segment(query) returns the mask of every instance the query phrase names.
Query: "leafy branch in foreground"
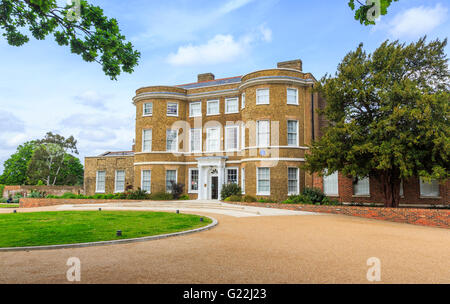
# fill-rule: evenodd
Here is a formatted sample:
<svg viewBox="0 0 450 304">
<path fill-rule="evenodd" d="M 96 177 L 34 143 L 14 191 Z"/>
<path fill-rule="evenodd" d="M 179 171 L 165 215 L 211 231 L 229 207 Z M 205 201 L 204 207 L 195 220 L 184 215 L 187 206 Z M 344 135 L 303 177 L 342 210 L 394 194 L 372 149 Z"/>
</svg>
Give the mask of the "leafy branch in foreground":
<svg viewBox="0 0 450 304">
<path fill-rule="evenodd" d="M 140 53 L 133 49 L 133 45 L 125 40 L 125 36 L 121 35 L 117 19 L 105 17 L 101 8 L 90 4 L 85 0 L 77 0 L 63 7 L 58 5 L 56 0 L 0 0 L 0 27 L 3 31 L 3 35 L 11 46 L 21 46 L 29 41 L 29 37 L 23 32 L 28 29 L 32 36 L 39 40 L 43 40 L 52 33 L 58 45 L 70 47 L 72 53 L 79 55 L 87 62 L 96 62 L 102 65 L 104 73 L 114 80 L 123 72 L 132 73 L 138 64 Z"/>
<path fill-rule="evenodd" d="M 349 0 L 348 4 L 351 9 L 355 11 L 355 20 L 359 20 L 361 24 L 368 25 L 375 24 L 375 19 L 382 15 L 387 15 L 387 10 L 391 3 L 398 0 L 367 0 L 365 4 L 359 0 Z M 359 8 L 356 8 L 356 4 L 359 4 Z M 379 6 L 377 6 L 377 2 L 379 1 Z"/>
</svg>

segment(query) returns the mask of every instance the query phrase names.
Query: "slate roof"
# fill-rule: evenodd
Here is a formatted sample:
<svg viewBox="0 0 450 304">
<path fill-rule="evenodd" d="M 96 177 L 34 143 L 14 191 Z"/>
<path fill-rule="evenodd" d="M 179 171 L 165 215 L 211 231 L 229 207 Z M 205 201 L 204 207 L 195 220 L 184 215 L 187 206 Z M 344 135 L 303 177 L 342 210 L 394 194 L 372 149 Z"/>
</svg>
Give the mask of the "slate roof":
<svg viewBox="0 0 450 304">
<path fill-rule="evenodd" d="M 242 76 L 235 76 L 237 77 L 232 77 L 219 79 L 208 81 L 192 83 L 179 85 L 175 86 L 180 88 L 189 89 L 199 88 L 203 87 L 217 85 L 224 85 L 229 84 L 240 83 L 242 78 Z"/>
</svg>

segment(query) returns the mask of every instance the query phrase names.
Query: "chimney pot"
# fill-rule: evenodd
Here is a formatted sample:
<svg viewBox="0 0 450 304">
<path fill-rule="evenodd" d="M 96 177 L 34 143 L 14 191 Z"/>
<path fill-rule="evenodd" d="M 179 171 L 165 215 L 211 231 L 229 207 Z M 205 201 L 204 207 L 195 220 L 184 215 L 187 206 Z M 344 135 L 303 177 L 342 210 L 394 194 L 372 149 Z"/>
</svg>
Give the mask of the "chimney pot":
<svg viewBox="0 0 450 304">
<path fill-rule="evenodd" d="M 302 71 L 302 61 L 299 59 L 295 60 L 287 61 L 277 63 L 277 67 L 280 68 L 286 68 L 293 69 L 297 70 Z"/>
<path fill-rule="evenodd" d="M 198 82 L 202 82 L 215 80 L 215 75 L 211 73 L 204 73 L 202 74 L 198 74 Z"/>
</svg>

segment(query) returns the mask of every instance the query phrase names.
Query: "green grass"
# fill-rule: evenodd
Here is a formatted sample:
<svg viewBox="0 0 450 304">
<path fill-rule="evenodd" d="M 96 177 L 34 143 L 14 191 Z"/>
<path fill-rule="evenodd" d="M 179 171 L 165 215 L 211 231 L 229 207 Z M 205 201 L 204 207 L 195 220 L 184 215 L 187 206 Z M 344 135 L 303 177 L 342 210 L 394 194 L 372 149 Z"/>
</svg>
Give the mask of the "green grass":
<svg viewBox="0 0 450 304">
<path fill-rule="evenodd" d="M 0 208 L 19 208 L 19 204 L 6 204 L 0 203 Z"/>
<path fill-rule="evenodd" d="M 133 238 L 177 232 L 202 227 L 212 222 L 209 218 L 204 218 L 204 222 L 200 222 L 200 216 L 194 215 L 159 212 L 124 211 L 66 211 L 64 212 L 48 212 L 0 214 L 0 247 L 15 247 L 49 245 L 80 243 Z M 116 237 L 116 230 L 122 230 L 122 237 Z"/>
</svg>

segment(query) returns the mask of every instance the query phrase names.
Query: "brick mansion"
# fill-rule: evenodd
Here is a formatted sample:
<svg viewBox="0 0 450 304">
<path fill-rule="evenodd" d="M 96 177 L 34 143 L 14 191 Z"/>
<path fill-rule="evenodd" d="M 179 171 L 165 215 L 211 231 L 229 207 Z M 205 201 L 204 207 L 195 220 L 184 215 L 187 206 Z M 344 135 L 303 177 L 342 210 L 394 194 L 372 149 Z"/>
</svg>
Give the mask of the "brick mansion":
<svg viewBox="0 0 450 304">
<path fill-rule="evenodd" d="M 382 187 L 369 178 L 355 182 L 351 179 L 336 173 L 324 178 L 309 174 L 299 167 L 305 160 L 305 154 L 313 140 L 319 138 L 327 122 L 317 112 L 325 106 L 325 101 L 317 93 L 313 93 L 313 86 L 316 80 L 312 74 L 303 72 L 301 59 L 278 63 L 276 68 L 257 71 L 241 76 L 218 79 L 211 73 L 199 74 L 197 82 L 183 85 L 143 87 L 137 90 L 133 100 L 136 110 L 135 143 L 131 151 L 107 152 L 101 155 L 85 158 L 85 194 L 124 192 L 126 188 L 140 188 L 150 193 L 171 191 L 172 182 L 185 184 L 184 191 L 191 199 L 208 200 L 220 200 L 220 190 L 225 183 L 237 183 L 245 194 L 260 198 L 269 198 L 279 201 L 284 200 L 290 195 L 299 194 L 304 187 L 319 187 L 329 196 L 345 202 L 382 203 Z M 449 184 L 426 183 L 417 178 L 402 182 L 400 203 L 445 205 L 449 203 Z"/>
</svg>

